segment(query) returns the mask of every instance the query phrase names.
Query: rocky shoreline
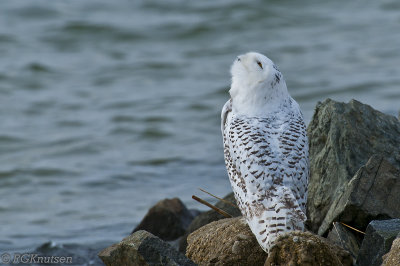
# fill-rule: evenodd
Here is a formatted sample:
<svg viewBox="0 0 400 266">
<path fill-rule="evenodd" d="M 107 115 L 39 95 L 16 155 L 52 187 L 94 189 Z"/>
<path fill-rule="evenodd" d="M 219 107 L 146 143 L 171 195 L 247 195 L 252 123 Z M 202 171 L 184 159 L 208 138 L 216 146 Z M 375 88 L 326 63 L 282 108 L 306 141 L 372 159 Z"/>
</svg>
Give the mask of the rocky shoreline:
<svg viewBox="0 0 400 266">
<path fill-rule="evenodd" d="M 261 249 L 241 215 L 238 209 L 222 201 L 218 202 L 216 206 L 231 214 L 235 218 L 226 218 L 212 210 L 203 213 L 193 210 L 188 210 L 178 198 L 162 200 L 152 207 L 130 236 L 100 252 L 99 256 L 106 265 L 310 265 L 400 265 L 400 123 L 398 119 L 375 110 L 369 106 L 353 100 L 346 104 L 327 99 L 323 103 L 318 103 L 312 120 L 308 128 L 308 135 L 310 142 L 310 177 L 307 212 L 308 219 L 307 224 L 308 232 L 291 232 L 278 238 L 269 255 Z M 232 193 L 224 198 L 236 204 Z"/>
</svg>

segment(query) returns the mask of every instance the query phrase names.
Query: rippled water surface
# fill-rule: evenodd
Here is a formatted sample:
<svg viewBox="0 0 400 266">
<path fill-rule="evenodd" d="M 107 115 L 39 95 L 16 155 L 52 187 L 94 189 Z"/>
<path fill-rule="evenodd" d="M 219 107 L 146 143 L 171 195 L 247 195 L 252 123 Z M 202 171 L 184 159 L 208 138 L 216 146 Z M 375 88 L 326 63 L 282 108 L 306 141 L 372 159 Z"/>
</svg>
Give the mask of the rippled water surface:
<svg viewBox="0 0 400 266">
<path fill-rule="evenodd" d="M 289 1 L 180 1 L 89 1 L 2 1 L 0 15 L 0 251 L 31 250 L 50 240 L 60 244 L 104 247 L 109 243 L 118 241 L 130 232 L 152 204 L 165 197 L 179 197 L 191 208 L 202 208 L 190 198 L 201 187 L 221 196 L 229 192 L 230 188 L 224 166 L 220 130 L 220 110 L 227 99 L 230 80 L 229 68 L 236 55 L 252 50 L 267 54 L 280 67 L 293 97 L 299 102 L 307 121 L 311 119 L 315 104 L 328 97 L 346 102 L 353 98 L 369 104 L 385 113 L 396 115 L 400 107 L 400 5 L 396 0 L 376 1 L 306 1 L 296 3 Z"/>
</svg>

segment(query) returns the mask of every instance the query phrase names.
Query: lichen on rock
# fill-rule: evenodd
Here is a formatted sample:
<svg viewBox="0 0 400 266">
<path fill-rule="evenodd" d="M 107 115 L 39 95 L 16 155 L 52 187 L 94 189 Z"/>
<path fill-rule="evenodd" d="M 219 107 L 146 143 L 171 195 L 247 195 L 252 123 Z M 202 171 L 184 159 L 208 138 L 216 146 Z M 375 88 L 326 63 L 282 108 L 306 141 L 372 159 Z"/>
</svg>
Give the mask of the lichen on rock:
<svg viewBox="0 0 400 266">
<path fill-rule="evenodd" d="M 276 240 L 275 244 L 271 249 L 264 266 L 285 265 L 296 265 L 307 266 L 320 265 L 329 266 L 352 265 L 352 259 L 349 253 L 340 247 L 335 245 L 324 238 L 309 232 L 294 231 L 282 235 Z"/>
<path fill-rule="evenodd" d="M 242 217 L 238 217 L 234 218 L 229 218 L 216 221 L 204 226 L 190 234 L 188 237 L 188 245 L 186 255 L 189 258 L 199 265 L 263 265 L 266 259 L 267 255 L 261 248 L 246 222 Z"/>
</svg>

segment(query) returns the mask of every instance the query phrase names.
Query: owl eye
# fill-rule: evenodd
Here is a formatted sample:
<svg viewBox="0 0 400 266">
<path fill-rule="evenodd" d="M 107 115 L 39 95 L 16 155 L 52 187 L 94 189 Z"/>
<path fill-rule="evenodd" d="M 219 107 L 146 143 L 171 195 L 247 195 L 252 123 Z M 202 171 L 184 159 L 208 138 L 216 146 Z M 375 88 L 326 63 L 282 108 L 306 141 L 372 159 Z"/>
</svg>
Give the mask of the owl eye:
<svg viewBox="0 0 400 266">
<path fill-rule="evenodd" d="M 256 62 L 261 69 L 263 69 L 262 63 L 260 61 L 256 61 Z"/>
</svg>

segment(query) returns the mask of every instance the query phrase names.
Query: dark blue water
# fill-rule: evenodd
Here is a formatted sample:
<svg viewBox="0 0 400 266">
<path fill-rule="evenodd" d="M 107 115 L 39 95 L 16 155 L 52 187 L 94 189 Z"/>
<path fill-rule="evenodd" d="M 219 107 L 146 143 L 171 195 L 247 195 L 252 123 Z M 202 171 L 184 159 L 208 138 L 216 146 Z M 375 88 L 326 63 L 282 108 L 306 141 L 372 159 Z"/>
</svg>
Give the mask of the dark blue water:
<svg viewBox="0 0 400 266">
<path fill-rule="evenodd" d="M 151 205 L 164 197 L 179 197 L 191 208 L 203 208 L 189 198 L 194 194 L 211 199 L 197 190 L 198 186 L 223 197 L 230 189 L 224 166 L 220 130 L 220 110 L 227 99 L 230 80 L 229 68 L 236 55 L 252 50 L 266 54 L 280 67 L 293 97 L 299 102 L 307 121 L 311 119 L 315 103 L 328 97 L 346 102 L 354 98 L 388 114 L 397 115 L 400 105 L 400 4 L 396 1 L 304 1 L 297 3 L 289 1 L 172 1 L 91 1 L 2 1 L 0 13 L 0 251 L 32 250 L 48 241 L 61 245 L 76 245 L 84 247 L 104 247 L 125 237 L 140 220 Z"/>
</svg>

